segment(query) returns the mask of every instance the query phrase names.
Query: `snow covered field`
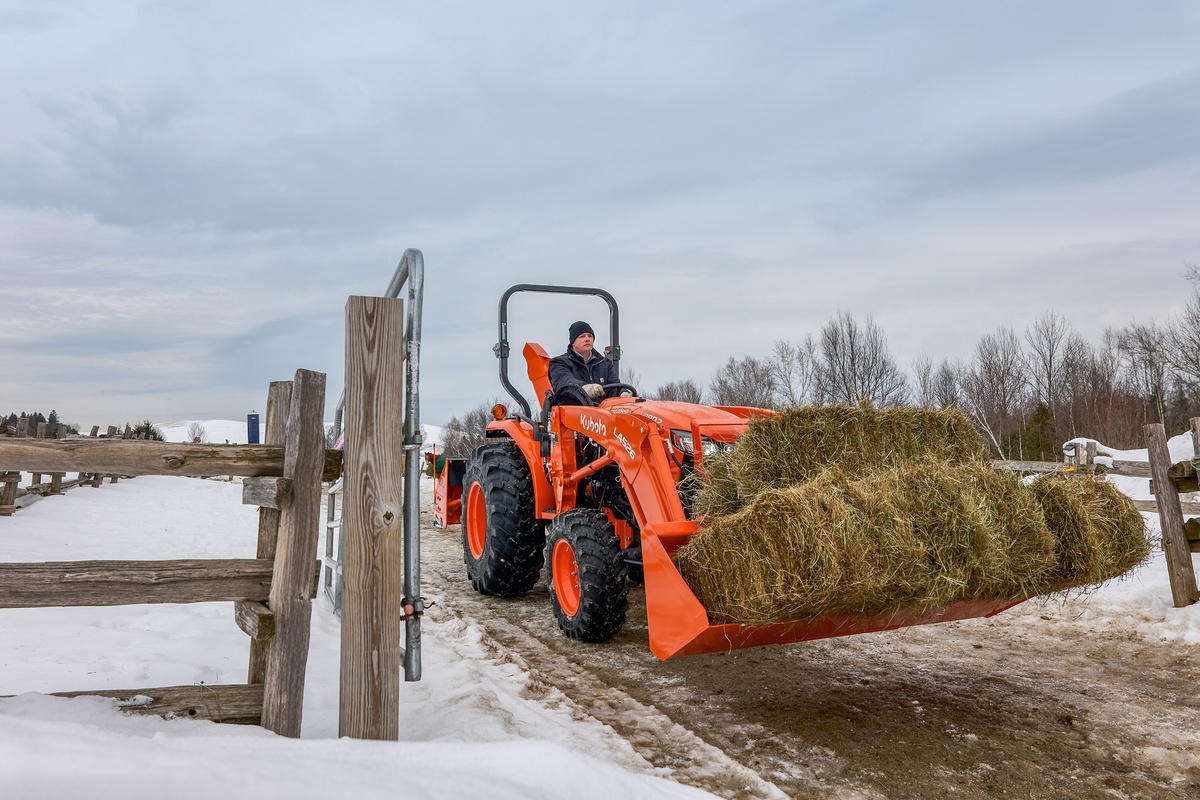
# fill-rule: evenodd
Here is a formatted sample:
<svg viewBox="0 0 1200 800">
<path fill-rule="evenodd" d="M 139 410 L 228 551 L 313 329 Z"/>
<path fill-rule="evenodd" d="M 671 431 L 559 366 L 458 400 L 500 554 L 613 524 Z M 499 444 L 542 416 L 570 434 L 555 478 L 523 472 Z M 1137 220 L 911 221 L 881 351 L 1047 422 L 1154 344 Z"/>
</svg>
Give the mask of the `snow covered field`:
<svg viewBox="0 0 1200 800">
<path fill-rule="evenodd" d="M 531 686 L 530 676 L 512 663 L 497 659 L 481 644 L 482 632 L 471 624 L 431 609 L 424 627 L 424 680 L 402 686 L 400 744 L 337 740 L 338 624 L 323 596 L 315 602 L 302 740 L 287 740 L 257 728 L 123 715 L 112 700 L 48 698 L 43 692 L 244 682 L 249 640 L 234 625 L 230 603 L 69 609 L 0 609 L 0 694 L 17 696 L 0 700 L 0 792 L 4 800 L 80 797 L 137 800 L 168 793 L 180 797 L 418 797 L 687 797 L 707 794 L 666 780 L 619 735 L 544 688 Z M 14 562 L 124 558 L 252 557 L 256 540 L 256 509 L 242 505 L 238 483 L 144 476 L 99 488 L 83 487 L 37 502 L 0 522 L 0 561 Z M 1098 631 L 1131 626 L 1144 641 L 1200 646 L 1200 607 L 1173 609 L 1161 552 L 1131 577 L 1096 590 L 1080 607 L 1078 621 Z M 245 422 L 204 421 L 211 442 L 244 441 Z M 1118 486 L 1136 498 L 1149 498 L 1145 479 L 1118 478 Z M 169 439 L 182 440 L 188 423 L 161 426 Z M 1183 444 L 1179 436 L 1171 445 L 1183 457 Z M 1135 460 L 1139 453 L 1126 451 L 1115 456 Z M 1030 629 L 1043 623 L 1030 614 Z"/>
<path fill-rule="evenodd" d="M 551 697 L 531 698 L 527 675 L 511 664 L 497 663 L 480 645 L 480 631 L 457 621 L 440 622 L 435 608 L 426 618 L 423 643 L 424 680 L 401 686 L 401 744 L 337 739 L 339 627 L 323 595 L 315 603 L 301 742 L 282 738 L 256 727 L 123 715 L 113 701 L 96 698 L 61 699 L 40 692 L 244 682 L 250 640 L 235 626 L 230 603 L 101 608 L 0 610 L 0 694 L 17 696 L 0 700 L 0 795 L 7 800 L 59 798 L 157 798 L 166 791 L 179 798 L 404 797 L 408 798 L 699 797 L 707 794 L 663 779 L 621 738 Z M 167 477 L 142 477 L 96 488 L 82 487 L 35 503 L 0 523 L 0 562 L 105 559 L 160 559 L 194 557 L 254 557 L 258 511 L 242 504 L 239 483 Z M 245 423 L 206 421 L 210 441 L 244 441 Z M 162 426 L 168 439 L 182 439 L 188 423 Z"/>
</svg>

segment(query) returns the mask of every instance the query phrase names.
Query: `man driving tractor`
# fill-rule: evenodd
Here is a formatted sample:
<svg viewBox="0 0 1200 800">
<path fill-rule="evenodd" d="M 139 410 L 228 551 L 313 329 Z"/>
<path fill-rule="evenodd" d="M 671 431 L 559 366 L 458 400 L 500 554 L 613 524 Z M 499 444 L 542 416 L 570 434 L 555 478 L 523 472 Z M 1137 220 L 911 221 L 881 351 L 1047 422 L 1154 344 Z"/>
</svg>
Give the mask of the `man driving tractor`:
<svg viewBox="0 0 1200 800">
<path fill-rule="evenodd" d="M 549 378 L 554 391 L 554 405 L 595 405 L 606 396 L 633 396 L 627 387 L 610 385 L 621 383 L 616 368 L 611 359 L 594 351 L 595 335 L 591 326 L 585 321 L 576 321 L 569 328 L 569 346 L 565 353 L 550 359 Z"/>
</svg>

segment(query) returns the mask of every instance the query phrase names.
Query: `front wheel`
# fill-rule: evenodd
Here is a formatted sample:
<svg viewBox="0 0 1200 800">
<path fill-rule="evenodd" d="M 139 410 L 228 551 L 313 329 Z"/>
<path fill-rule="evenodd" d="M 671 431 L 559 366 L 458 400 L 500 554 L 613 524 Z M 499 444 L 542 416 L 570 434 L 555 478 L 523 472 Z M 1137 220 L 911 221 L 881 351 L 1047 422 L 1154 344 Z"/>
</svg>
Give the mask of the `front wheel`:
<svg viewBox="0 0 1200 800">
<path fill-rule="evenodd" d="M 550 523 L 546 547 L 546 565 L 551 603 L 560 628 L 570 637 L 590 642 L 601 642 L 612 638 L 623 626 L 626 615 L 629 578 L 621 547 L 608 518 L 601 512 L 590 509 L 572 509 L 560 514 Z"/>
<path fill-rule="evenodd" d="M 541 554 L 544 543 L 544 525 L 535 518 L 533 485 L 528 465 L 514 442 L 491 442 L 476 449 L 469 460 L 464 477 L 462 532 L 464 559 L 472 586 L 481 594 L 513 598 L 525 593 L 537 583 L 542 564 Z"/>
</svg>

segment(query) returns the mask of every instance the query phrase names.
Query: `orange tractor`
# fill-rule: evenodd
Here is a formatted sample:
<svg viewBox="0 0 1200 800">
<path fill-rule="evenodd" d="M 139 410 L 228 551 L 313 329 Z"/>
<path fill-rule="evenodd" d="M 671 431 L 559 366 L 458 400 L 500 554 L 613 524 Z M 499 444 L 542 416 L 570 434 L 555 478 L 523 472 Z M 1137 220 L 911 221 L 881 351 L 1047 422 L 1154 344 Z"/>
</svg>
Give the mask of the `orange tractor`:
<svg viewBox="0 0 1200 800">
<path fill-rule="evenodd" d="M 1013 601 L 970 601 L 932 609 L 906 609 L 871 618 L 840 615 L 761 626 L 727 623 L 711 624 L 705 609 L 674 566 L 671 555 L 700 529 L 692 514 L 689 476 L 702 471 L 705 457 L 732 446 L 754 416 L 775 413 L 762 409 L 652 400 L 634 396 L 603 399 L 598 406 L 552 405 L 553 391 L 548 377 L 550 357 L 539 344 L 524 345 L 528 376 L 542 404 L 536 415 L 508 377 L 507 301 L 517 292 L 541 292 L 603 297 L 610 311 L 611 359 L 620 365 L 618 310 L 613 296 L 601 289 L 521 284 L 506 290 L 499 304 L 499 340 L 494 350 L 500 362 L 500 381 L 521 409 L 517 412 L 497 405 L 486 435 L 491 441 L 475 449 L 468 459 L 447 459 L 439 466 L 435 515 L 442 527 L 461 521 L 465 563 L 474 588 L 484 595 L 512 598 L 532 589 L 545 565 L 553 613 L 566 635 L 593 643 L 611 638 L 624 624 L 631 583 L 644 577 L 650 648 L 659 658 L 821 638 L 996 614 L 1013 605 Z"/>
</svg>

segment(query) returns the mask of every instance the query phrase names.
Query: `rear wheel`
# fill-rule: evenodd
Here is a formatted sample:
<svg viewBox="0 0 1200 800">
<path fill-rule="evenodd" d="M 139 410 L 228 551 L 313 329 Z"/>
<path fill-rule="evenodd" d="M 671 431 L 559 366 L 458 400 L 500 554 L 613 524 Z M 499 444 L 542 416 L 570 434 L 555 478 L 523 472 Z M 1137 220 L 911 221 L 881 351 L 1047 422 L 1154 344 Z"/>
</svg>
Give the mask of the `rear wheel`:
<svg viewBox="0 0 1200 800">
<path fill-rule="evenodd" d="M 541 569 L 545 525 L 535 518 L 533 487 L 528 465 L 515 443 L 504 441 L 484 445 L 473 451 L 464 476 L 462 531 L 465 564 L 473 587 L 482 594 L 511 597 L 523 594 L 536 585 Z"/>
<path fill-rule="evenodd" d="M 629 584 L 627 565 L 623 562 L 623 553 L 610 521 L 602 512 L 590 509 L 573 509 L 558 515 L 550 524 L 546 547 L 546 564 L 551 604 L 560 627 L 570 637 L 591 642 L 607 641 L 619 631 L 625 622 Z"/>
</svg>

